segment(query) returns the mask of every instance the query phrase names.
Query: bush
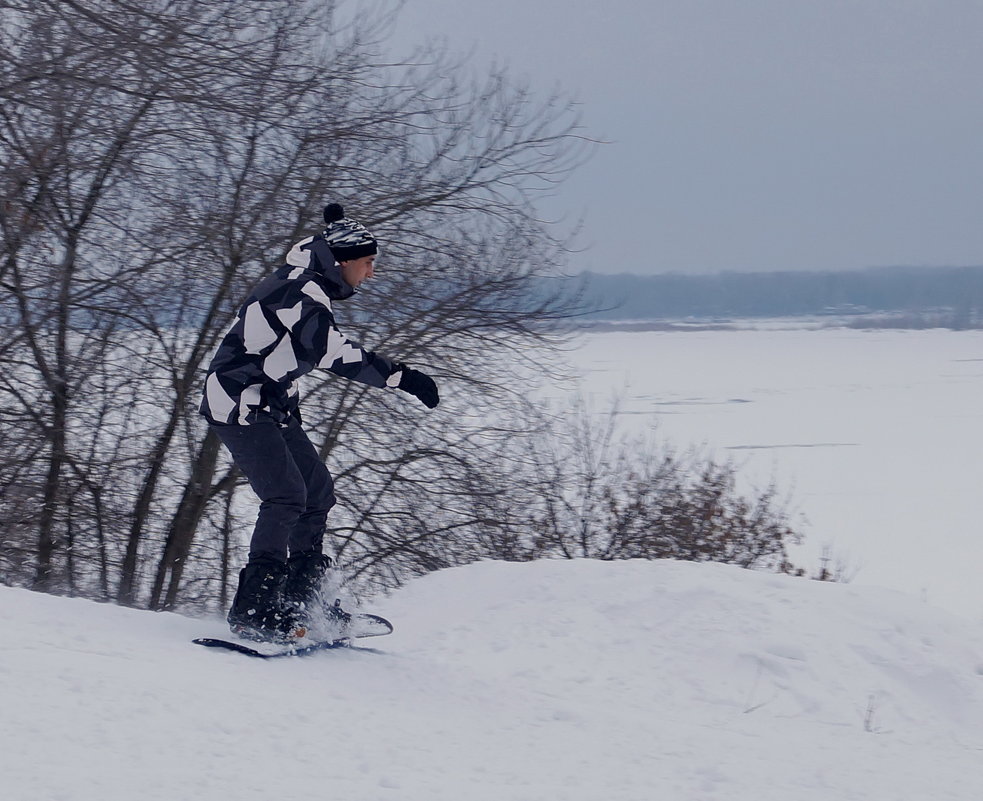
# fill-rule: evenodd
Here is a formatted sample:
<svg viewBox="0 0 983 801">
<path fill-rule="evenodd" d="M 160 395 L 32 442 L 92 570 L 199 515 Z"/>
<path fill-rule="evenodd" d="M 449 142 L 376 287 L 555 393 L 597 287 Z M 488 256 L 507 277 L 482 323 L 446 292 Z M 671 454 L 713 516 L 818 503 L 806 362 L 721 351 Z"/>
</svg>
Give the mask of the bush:
<svg viewBox="0 0 983 801">
<path fill-rule="evenodd" d="M 615 408 L 602 426 L 581 404 L 571 413 L 542 426 L 538 435 L 524 443 L 525 454 L 506 455 L 501 461 L 509 466 L 511 484 L 521 490 L 502 516 L 503 526 L 483 537 L 487 556 L 515 560 L 544 558 L 645 559 L 669 558 L 691 561 L 712 561 L 799 575 L 806 573 L 790 563 L 787 548 L 803 538 L 790 524 L 788 506 L 774 482 L 746 496 L 738 490 L 736 466 L 692 452 L 682 455 L 644 438 L 619 437 Z"/>
</svg>

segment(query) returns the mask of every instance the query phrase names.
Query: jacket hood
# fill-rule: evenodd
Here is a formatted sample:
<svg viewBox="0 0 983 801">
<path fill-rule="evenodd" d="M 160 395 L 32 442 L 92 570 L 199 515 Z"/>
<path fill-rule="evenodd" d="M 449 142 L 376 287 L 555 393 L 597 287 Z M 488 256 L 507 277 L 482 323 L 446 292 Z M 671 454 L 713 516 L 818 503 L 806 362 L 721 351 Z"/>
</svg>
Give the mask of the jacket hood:
<svg viewBox="0 0 983 801">
<path fill-rule="evenodd" d="M 341 272 L 340 265 L 331 258 L 329 266 L 325 266 L 321 274 L 327 295 L 333 300 L 343 300 L 348 298 L 355 294 L 356 290 L 343 279 Z"/>
<path fill-rule="evenodd" d="M 322 234 L 299 241 L 293 247 L 286 257 L 286 265 L 302 268 L 318 275 L 328 297 L 333 300 L 344 300 L 355 294 L 356 290 L 343 279 L 340 267 Z"/>
</svg>

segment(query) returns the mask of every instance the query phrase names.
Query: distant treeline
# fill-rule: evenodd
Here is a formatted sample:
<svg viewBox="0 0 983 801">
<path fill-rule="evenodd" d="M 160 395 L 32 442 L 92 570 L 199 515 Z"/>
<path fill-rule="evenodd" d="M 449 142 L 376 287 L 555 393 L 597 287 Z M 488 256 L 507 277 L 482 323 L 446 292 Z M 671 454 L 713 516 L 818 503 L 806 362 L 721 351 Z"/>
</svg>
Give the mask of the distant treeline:
<svg viewBox="0 0 983 801">
<path fill-rule="evenodd" d="M 977 327 L 983 323 L 983 266 L 947 268 L 888 267 L 839 272 L 722 273 L 706 275 L 665 274 L 646 276 L 630 274 L 608 275 L 585 273 L 572 281 L 590 309 L 585 319 L 611 321 L 695 318 L 712 319 L 814 315 L 886 315 L 901 319 L 938 321 L 950 327 Z"/>
</svg>

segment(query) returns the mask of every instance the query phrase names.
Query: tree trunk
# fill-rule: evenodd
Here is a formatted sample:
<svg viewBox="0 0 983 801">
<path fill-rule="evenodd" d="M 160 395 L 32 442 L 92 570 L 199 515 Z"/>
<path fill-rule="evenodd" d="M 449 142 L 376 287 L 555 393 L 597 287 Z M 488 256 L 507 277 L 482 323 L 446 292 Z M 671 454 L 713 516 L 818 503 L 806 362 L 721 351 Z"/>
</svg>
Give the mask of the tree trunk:
<svg viewBox="0 0 983 801">
<path fill-rule="evenodd" d="M 54 529 L 55 513 L 58 504 L 61 475 L 64 463 L 65 443 L 65 425 L 67 413 L 67 402 L 63 385 L 53 387 L 51 398 L 51 417 L 50 454 L 47 473 L 44 482 L 43 500 L 38 520 L 38 550 L 36 570 L 32 589 L 48 592 L 54 590 L 54 556 L 57 545 Z"/>
<path fill-rule="evenodd" d="M 131 606 L 136 604 L 138 588 L 137 579 L 140 546 L 150 510 L 152 500 L 163 469 L 163 464 L 170 447 L 178 422 L 178 414 L 175 406 L 165 428 L 158 438 L 156 445 L 149 459 L 150 467 L 142 484 L 135 507 L 127 542 L 117 593 L 117 603 Z"/>
<path fill-rule="evenodd" d="M 181 580 L 197 527 L 209 497 L 216 466 L 220 443 L 217 436 L 209 429 L 202 444 L 192 469 L 192 473 L 174 515 L 166 538 L 164 552 L 159 562 L 149 604 L 150 608 L 159 610 L 172 608 L 177 600 Z M 166 581 L 167 586 L 166 595 L 163 590 Z"/>
</svg>

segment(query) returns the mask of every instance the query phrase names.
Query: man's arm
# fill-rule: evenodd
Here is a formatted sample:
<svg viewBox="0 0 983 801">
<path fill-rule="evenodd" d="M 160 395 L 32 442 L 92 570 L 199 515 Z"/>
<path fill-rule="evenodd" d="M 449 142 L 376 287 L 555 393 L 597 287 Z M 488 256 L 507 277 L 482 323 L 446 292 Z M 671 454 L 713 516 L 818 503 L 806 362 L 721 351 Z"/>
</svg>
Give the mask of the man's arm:
<svg viewBox="0 0 983 801">
<path fill-rule="evenodd" d="M 308 281 L 301 286 L 301 301 L 292 311 L 295 319 L 290 326 L 295 354 L 299 362 L 304 362 L 311 368 L 325 369 L 350 380 L 376 387 L 396 386 L 401 378 L 392 361 L 363 348 L 356 342 L 346 337 L 337 327 L 332 313 L 330 300 L 316 282 Z"/>
</svg>

